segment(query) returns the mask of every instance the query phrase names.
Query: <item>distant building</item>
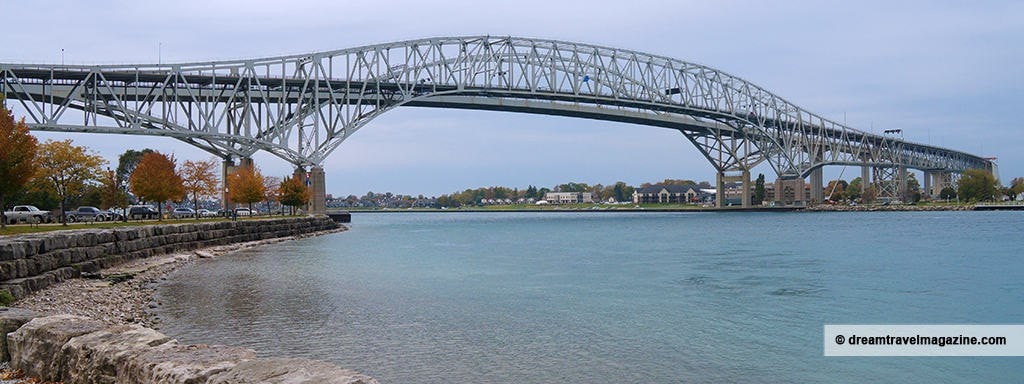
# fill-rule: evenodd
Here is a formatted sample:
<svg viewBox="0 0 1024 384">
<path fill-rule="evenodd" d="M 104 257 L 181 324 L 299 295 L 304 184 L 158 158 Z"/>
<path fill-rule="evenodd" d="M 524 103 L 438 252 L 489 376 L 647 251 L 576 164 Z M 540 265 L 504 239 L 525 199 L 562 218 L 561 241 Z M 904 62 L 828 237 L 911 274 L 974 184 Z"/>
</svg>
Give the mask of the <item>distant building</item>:
<svg viewBox="0 0 1024 384">
<path fill-rule="evenodd" d="M 648 203 L 689 203 L 701 201 L 702 193 L 700 188 L 697 184 L 683 185 L 677 185 L 673 184 L 667 185 L 661 185 L 659 184 L 637 189 L 633 192 L 633 201 L 635 204 Z"/>
<path fill-rule="evenodd" d="M 591 192 L 548 192 L 543 199 L 552 204 L 569 204 L 592 203 L 594 202 L 593 195 Z"/>
</svg>

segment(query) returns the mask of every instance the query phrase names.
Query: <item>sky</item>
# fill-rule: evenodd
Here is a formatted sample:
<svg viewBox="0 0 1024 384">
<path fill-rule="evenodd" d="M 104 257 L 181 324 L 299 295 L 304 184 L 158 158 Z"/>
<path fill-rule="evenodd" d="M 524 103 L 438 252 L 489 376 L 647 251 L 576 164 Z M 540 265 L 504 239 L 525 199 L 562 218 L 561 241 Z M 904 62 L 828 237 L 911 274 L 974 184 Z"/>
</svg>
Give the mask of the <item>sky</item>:
<svg viewBox="0 0 1024 384">
<path fill-rule="evenodd" d="M 0 1 L 5 24 L 0 51 L 0 62 L 69 64 L 164 63 L 253 58 L 339 49 L 386 42 L 441 36 L 490 35 L 546 38 L 630 49 L 706 65 L 746 79 L 814 113 L 867 132 L 901 128 L 907 140 L 997 157 L 1003 183 L 1024 175 L 1024 135 L 1021 116 L 1024 87 L 1024 1 L 781 1 L 472 1 L 132 1 Z M 336 196 L 361 195 L 368 191 L 431 196 L 484 186 L 550 187 L 571 181 L 607 185 L 621 180 L 633 185 L 667 179 L 714 180 L 714 168 L 678 131 L 639 125 L 538 115 L 409 107 L 387 112 L 350 137 L 325 160 L 327 192 Z M 117 156 L 127 149 L 151 148 L 174 154 L 179 161 L 211 158 L 209 154 L 171 138 L 35 132 L 40 139 L 70 139 L 99 153 L 116 166 Z M 265 175 L 290 175 L 292 165 L 271 155 L 256 154 L 255 163 Z M 825 179 L 858 177 L 859 168 L 825 167 Z M 774 170 L 763 164 L 753 171 L 774 179 Z"/>
</svg>

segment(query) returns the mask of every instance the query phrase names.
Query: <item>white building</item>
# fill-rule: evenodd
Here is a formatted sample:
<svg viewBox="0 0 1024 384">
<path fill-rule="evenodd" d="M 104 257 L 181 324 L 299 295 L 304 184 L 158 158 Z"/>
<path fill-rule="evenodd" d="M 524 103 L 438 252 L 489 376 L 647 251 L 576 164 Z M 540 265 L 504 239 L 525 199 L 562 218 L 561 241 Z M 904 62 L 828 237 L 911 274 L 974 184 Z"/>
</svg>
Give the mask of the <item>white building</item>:
<svg viewBox="0 0 1024 384">
<path fill-rule="evenodd" d="M 545 200 L 552 204 L 569 204 L 590 203 L 594 203 L 593 194 L 590 192 L 549 192 L 545 194 Z"/>
</svg>

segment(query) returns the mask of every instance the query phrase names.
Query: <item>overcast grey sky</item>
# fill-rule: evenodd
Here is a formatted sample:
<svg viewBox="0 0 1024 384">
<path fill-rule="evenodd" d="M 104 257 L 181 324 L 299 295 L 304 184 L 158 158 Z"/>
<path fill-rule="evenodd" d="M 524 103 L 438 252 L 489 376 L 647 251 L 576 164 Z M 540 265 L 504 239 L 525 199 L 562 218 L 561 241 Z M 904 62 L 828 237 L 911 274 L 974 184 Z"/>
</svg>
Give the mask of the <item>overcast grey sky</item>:
<svg viewBox="0 0 1024 384">
<path fill-rule="evenodd" d="M 66 63 L 85 64 L 196 61 L 260 57 L 334 49 L 415 38 L 488 34 L 558 39 L 631 49 L 708 65 L 745 78 L 815 113 L 866 131 L 902 128 L 906 139 L 997 157 L 1003 180 L 1024 175 L 1024 136 L 1021 119 L 1024 91 L 1024 1 L 937 2 L 933 1 L 782 1 L 386 1 L 1 1 L 5 26 L 0 62 L 60 63 L 62 48 Z M 671 178 L 713 180 L 713 168 L 679 132 L 659 128 L 579 119 L 494 112 L 401 108 L 377 118 L 343 143 L 326 161 L 327 191 L 335 195 L 362 194 L 368 191 L 434 195 L 483 186 L 550 186 L 571 181 L 609 184 L 620 180 L 632 184 Z M 116 157 L 126 149 L 148 147 L 175 154 L 178 159 L 204 159 L 209 155 L 170 138 L 38 133 L 39 138 L 70 138 L 97 151 L 116 165 Z M 289 175 L 290 164 L 264 153 L 255 158 L 264 175 Z M 825 177 L 851 179 L 859 175 L 859 168 L 828 167 Z M 764 165 L 757 170 L 773 180 L 774 172 Z"/>
</svg>

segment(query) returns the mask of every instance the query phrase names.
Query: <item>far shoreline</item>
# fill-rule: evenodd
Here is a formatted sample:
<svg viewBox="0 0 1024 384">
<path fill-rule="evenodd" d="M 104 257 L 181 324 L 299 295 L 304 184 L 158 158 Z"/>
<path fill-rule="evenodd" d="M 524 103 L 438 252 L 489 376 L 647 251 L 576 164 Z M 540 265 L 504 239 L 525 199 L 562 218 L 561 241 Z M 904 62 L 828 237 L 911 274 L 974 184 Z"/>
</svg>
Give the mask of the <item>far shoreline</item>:
<svg viewBox="0 0 1024 384">
<path fill-rule="evenodd" d="M 708 208 L 701 207 L 687 208 L 624 208 L 606 207 L 552 208 L 510 208 L 506 209 L 498 208 L 456 208 L 452 209 L 418 208 L 407 209 L 395 208 L 367 209 L 329 210 L 329 212 L 348 212 L 354 214 L 436 213 L 634 213 L 641 212 L 674 213 L 761 212 L 926 212 L 949 211 L 967 211 L 1024 210 L 1024 204 L 981 204 L 959 205 L 917 205 L 903 204 L 883 205 L 877 204 L 852 206 L 819 204 L 812 206 L 790 206 L 774 207 L 760 206 L 745 208 L 740 207 Z"/>
</svg>

